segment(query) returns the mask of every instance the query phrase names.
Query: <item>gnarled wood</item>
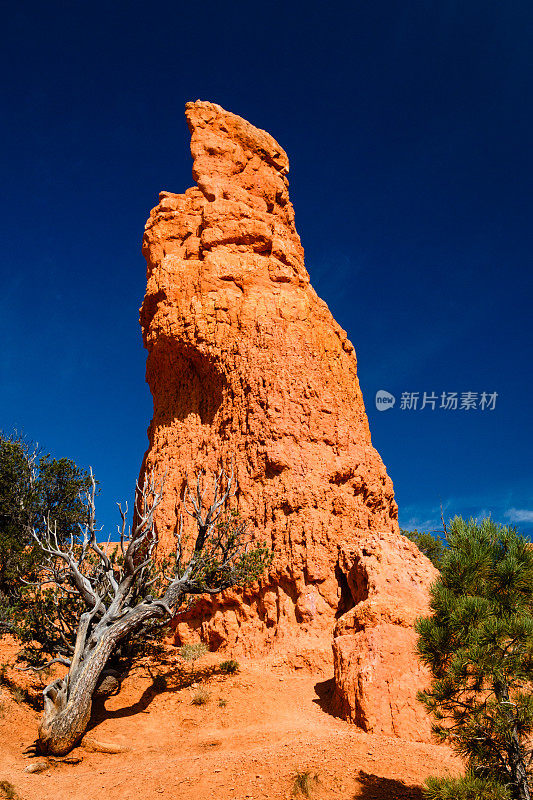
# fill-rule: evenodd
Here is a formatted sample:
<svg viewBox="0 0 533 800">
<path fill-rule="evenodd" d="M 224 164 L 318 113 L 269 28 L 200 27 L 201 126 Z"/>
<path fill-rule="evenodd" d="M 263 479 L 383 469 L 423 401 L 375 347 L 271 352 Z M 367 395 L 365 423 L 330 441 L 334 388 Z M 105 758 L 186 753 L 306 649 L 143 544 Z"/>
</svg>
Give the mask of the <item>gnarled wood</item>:
<svg viewBox="0 0 533 800">
<path fill-rule="evenodd" d="M 176 535 L 176 564 L 173 576 L 165 580 L 166 588 L 159 599 L 154 599 L 147 591 L 156 579 L 149 573 L 158 542 L 154 522 L 154 511 L 161 500 L 163 485 L 156 487 L 152 476 L 146 476 L 142 489 L 137 487 L 136 524 L 131 534 L 126 534 L 126 512 L 119 507 L 122 521 L 120 532 L 121 565 L 109 553 L 109 547 L 101 546 L 96 539 L 95 514 L 95 481 L 87 498 L 89 513 L 80 544 L 71 541 L 68 549 L 60 548 L 54 526 L 48 521 L 46 538 L 33 533 L 45 556 L 43 585 L 55 585 L 58 591 L 77 591 L 85 602 L 86 611 L 81 614 L 70 660 L 61 657 L 61 662 L 70 666 L 67 675 L 52 682 L 44 689 L 44 711 L 39 727 L 38 747 L 42 753 L 58 756 L 67 754 L 83 737 L 91 716 L 92 701 L 109 659 L 119 644 L 154 621 L 170 619 L 186 595 L 219 592 L 242 580 L 247 569 L 250 580 L 255 580 L 269 560 L 266 548 L 259 546 L 249 552 L 244 525 L 231 528 L 217 523 L 232 493 L 233 471 L 228 475 L 222 469 L 215 481 L 214 499 L 208 507 L 204 506 L 201 476 L 197 478 L 195 495 L 186 487 L 184 498 L 184 508 L 196 521 L 198 532 L 194 546 L 185 564 L 182 545 L 181 526 Z"/>
</svg>

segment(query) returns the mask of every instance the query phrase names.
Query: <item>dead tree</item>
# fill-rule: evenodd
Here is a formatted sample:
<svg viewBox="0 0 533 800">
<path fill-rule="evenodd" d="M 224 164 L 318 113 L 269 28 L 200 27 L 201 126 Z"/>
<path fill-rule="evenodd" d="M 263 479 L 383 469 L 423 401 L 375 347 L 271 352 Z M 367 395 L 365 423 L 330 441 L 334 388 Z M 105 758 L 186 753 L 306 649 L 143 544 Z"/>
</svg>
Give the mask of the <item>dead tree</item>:
<svg viewBox="0 0 533 800">
<path fill-rule="evenodd" d="M 171 576 L 153 574 L 157 544 L 154 513 L 162 499 L 163 481 L 157 487 L 153 475 L 146 476 L 142 488 L 137 487 L 136 504 L 136 523 L 131 531 L 127 530 L 125 511 L 119 506 L 122 521 L 117 555 L 110 552 L 111 546 L 98 543 L 95 519 L 95 482 L 87 495 L 88 521 L 83 527 L 79 541 L 70 540 L 68 547 L 60 545 L 53 523 L 48 521 L 45 534 L 31 533 L 44 554 L 38 588 L 54 586 L 57 592 L 77 593 L 82 599 L 85 609 L 79 618 L 74 642 L 69 649 L 69 657 L 60 654 L 44 667 L 60 662 L 69 668 L 65 677 L 56 679 L 44 689 L 44 712 L 39 726 L 38 745 L 40 752 L 53 755 L 65 755 L 78 743 L 86 731 L 91 715 L 92 699 L 99 682 L 104 678 L 106 664 L 119 645 L 154 622 L 170 620 L 188 596 L 219 593 L 227 588 L 255 581 L 270 561 L 270 553 L 264 545 L 252 544 L 240 518 L 227 512 L 228 502 L 233 493 L 233 469 L 227 474 L 222 468 L 216 477 L 211 503 L 206 504 L 202 473 L 198 475 L 193 490 L 186 484 L 182 502 L 186 512 L 195 519 L 197 532 L 190 543 L 185 543 L 183 533 L 183 517 L 180 511 L 176 535 L 175 563 Z M 158 598 L 151 596 L 156 579 L 163 585 Z"/>
</svg>

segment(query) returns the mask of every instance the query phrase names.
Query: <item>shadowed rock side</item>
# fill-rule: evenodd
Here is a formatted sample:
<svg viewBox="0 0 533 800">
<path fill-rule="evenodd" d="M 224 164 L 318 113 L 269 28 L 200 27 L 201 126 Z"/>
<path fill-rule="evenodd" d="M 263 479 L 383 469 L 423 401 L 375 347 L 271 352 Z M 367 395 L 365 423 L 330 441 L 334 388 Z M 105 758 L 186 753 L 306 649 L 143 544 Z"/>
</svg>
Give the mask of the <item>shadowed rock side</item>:
<svg viewBox="0 0 533 800">
<path fill-rule="evenodd" d="M 356 623 L 352 609 L 362 603 L 411 604 L 413 586 L 425 598 L 424 590 L 434 573 L 428 561 L 399 534 L 392 484 L 372 443 L 358 380 L 356 356 L 352 344 L 310 285 L 288 191 L 288 156 L 270 135 L 212 103 L 198 101 L 186 105 L 196 186 L 181 194 L 163 192 L 147 223 L 143 247 L 148 266 L 148 285 L 140 316 L 147 353 L 147 379 L 154 398 L 154 415 L 149 430 L 149 447 L 142 467 L 166 476 L 165 499 L 156 513 L 161 544 L 170 548 L 185 478 L 201 468 L 210 473 L 233 459 L 238 486 L 235 502 L 242 514 L 252 522 L 253 535 L 272 546 L 275 558 L 268 575 L 252 587 L 200 601 L 176 622 L 176 637 L 181 643 L 201 636 L 213 649 L 224 647 L 248 655 L 263 655 L 274 647 L 296 666 L 325 667 L 331 660 L 331 636 L 336 622 L 335 655 L 338 693 L 336 702 L 343 715 L 374 731 L 397 732 L 391 720 L 376 722 L 364 699 L 377 693 L 354 690 L 353 663 L 347 679 L 347 650 L 364 653 L 360 633 L 372 638 L 380 667 L 371 676 L 365 662 L 364 686 L 383 684 L 392 648 L 370 632 L 389 624 L 404 648 L 406 676 L 397 684 L 402 690 L 418 668 L 412 649 L 412 630 L 406 621 L 369 614 Z M 367 542 L 375 542 L 375 572 L 384 571 L 379 580 L 369 577 L 364 555 Z"/>
</svg>

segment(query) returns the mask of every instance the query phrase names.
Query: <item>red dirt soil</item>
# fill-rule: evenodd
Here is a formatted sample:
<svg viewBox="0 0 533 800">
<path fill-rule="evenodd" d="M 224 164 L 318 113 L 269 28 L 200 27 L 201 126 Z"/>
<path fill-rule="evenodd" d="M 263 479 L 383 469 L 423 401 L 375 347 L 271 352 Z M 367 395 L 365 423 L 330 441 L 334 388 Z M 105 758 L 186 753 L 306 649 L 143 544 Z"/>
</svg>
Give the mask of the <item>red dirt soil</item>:
<svg viewBox="0 0 533 800">
<path fill-rule="evenodd" d="M 294 797 L 295 774 L 311 772 L 311 797 L 317 800 L 421 800 L 420 786 L 428 775 L 458 774 L 461 765 L 447 748 L 368 734 L 327 712 L 331 676 L 303 674 L 271 660 L 240 662 L 240 673 L 222 676 L 217 667 L 225 657 L 211 653 L 192 666 L 184 664 L 175 648 L 169 648 L 161 661 L 140 660 L 123 682 L 120 691 L 95 710 L 94 723 L 86 738 L 127 749 L 113 755 L 78 747 L 71 755 L 83 758 L 80 764 L 54 763 L 37 775 L 23 770 L 43 757 L 29 758 L 22 753 L 35 739 L 39 713 L 14 695 L 13 686 L 0 686 L 0 780 L 12 782 L 21 800 L 140 800 L 167 797 L 177 800 L 261 800 L 287 800 Z M 13 663 L 15 647 L 6 639 L 0 642 L 0 663 Z M 8 679 L 38 689 L 38 679 L 8 670 Z M 205 705 L 193 705 L 192 698 L 201 690 L 209 695 Z"/>
</svg>

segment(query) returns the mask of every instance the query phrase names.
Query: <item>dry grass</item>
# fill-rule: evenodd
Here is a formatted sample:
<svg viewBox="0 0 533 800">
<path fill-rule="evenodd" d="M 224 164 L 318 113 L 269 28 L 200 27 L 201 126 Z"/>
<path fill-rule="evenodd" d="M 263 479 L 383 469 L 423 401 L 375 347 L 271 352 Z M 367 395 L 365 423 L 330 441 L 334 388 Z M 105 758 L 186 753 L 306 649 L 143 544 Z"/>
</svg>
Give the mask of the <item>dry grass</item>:
<svg viewBox="0 0 533 800">
<path fill-rule="evenodd" d="M 195 694 L 192 698 L 191 702 L 193 705 L 200 706 L 206 705 L 209 701 L 211 695 L 206 691 L 202 689 L 195 693 Z"/>
<path fill-rule="evenodd" d="M 298 771 L 294 774 L 292 794 L 295 796 L 302 795 L 307 798 L 311 797 L 318 782 L 318 775 L 313 775 L 310 771 Z"/>
<path fill-rule="evenodd" d="M 207 646 L 202 642 L 197 642 L 199 643 L 187 644 L 182 646 L 179 651 L 181 658 L 186 661 L 194 663 L 198 659 L 204 656 L 208 651 Z"/>
<path fill-rule="evenodd" d="M 8 781 L 0 781 L 0 797 L 3 800 L 21 800 L 13 784 Z"/>
<path fill-rule="evenodd" d="M 28 693 L 23 689 L 19 687 L 14 687 L 11 691 L 12 696 L 16 703 L 20 704 L 24 703 L 28 701 Z"/>
</svg>

